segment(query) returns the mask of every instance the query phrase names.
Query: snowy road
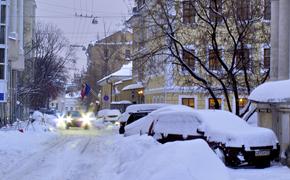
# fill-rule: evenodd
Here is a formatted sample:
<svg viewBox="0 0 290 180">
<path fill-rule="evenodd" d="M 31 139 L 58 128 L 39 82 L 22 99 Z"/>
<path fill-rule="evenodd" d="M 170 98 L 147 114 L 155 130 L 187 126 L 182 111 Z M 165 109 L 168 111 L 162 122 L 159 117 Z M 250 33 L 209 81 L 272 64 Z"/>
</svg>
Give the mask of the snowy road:
<svg viewBox="0 0 290 180">
<path fill-rule="evenodd" d="M 98 154 L 100 143 L 106 132 L 100 132 L 96 130 L 84 131 L 86 130 L 71 130 L 62 132 L 60 136 L 44 144 L 42 149 L 32 155 L 25 157 L 14 164 L 8 166 L 9 168 L 5 171 L 4 169 L 3 175 L 0 179 L 7 180 L 75 180 L 85 180 L 96 179 L 98 166 L 101 163 Z"/>
<path fill-rule="evenodd" d="M 136 180 L 141 179 L 140 174 L 145 174 L 149 171 L 149 178 L 151 173 L 160 171 L 159 167 L 150 168 L 140 169 L 134 172 L 132 167 L 137 167 L 144 163 L 144 155 L 156 148 L 162 148 L 163 145 L 158 144 L 150 138 L 146 137 L 124 137 L 117 135 L 116 130 L 109 128 L 101 130 L 68 130 L 57 133 L 29 133 L 23 134 L 15 132 L 4 133 L 0 133 L 0 145 L 2 145 L 0 151 L 0 179 L 3 180 Z M 275 165 L 265 169 L 231 169 L 227 168 L 231 180 L 290 180 L 290 170 L 286 166 Z M 203 173 L 208 173 L 206 168 Z M 151 156 L 154 160 L 157 156 Z M 163 169 L 167 167 L 164 163 Z M 173 163 L 171 168 L 175 168 Z"/>
</svg>

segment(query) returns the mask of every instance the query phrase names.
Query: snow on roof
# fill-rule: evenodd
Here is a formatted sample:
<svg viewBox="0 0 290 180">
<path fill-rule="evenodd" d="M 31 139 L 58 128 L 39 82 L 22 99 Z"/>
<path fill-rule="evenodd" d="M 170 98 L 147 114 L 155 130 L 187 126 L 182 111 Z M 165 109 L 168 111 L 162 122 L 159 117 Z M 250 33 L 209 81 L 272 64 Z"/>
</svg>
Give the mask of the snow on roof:
<svg viewBox="0 0 290 180">
<path fill-rule="evenodd" d="M 130 115 L 130 113 L 141 111 L 151 111 L 170 105 L 168 104 L 133 104 L 135 105 L 131 105 L 126 108 L 126 110 L 122 115 L 119 120 L 121 122 L 126 122 L 128 119 Z"/>
<path fill-rule="evenodd" d="M 290 103 L 290 90 L 289 92 L 290 86 L 290 78 L 289 80 L 275 81 L 271 82 L 267 82 L 263 84 L 262 84 L 252 91 L 252 92 L 249 97 L 249 99 L 256 102 L 273 103 Z"/>
<path fill-rule="evenodd" d="M 128 62 L 130 63 L 124 65 L 117 71 L 105 77 L 98 81 L 99 84 L 102 84 L 105 80 L 110 79 L 117 81 L 119 81 L 125 78 L 128 78 L 132 76 L 132 62 Z"/>
<path fill-rule="evenodd" d="M 111 104 L 132 104 L 132 102 L 128 100 L 124 100 L 120 101 L 112 101 Z"/>
<path fill-rule="evenodd" d="M 123 145 L 127 150 L 125 154 L 128 156 L 124 161 L 123 167 L 118 179 L 126 179 L 131 180 L 135 179 L 142 180 L 163 180 L 167 179 L 174 180 L 211 180 L 215 179 L 222 180 L 230 180 L 229 174 L 227 169 L 210 148 L 204 140 L 195 140 L 179 142 L 173 142 L 161 145 L 153 145 L 149 144 L 150 147 L 146 151 L 137 149 L 135 144 L 138 138 L 134 136 L 130 138 L 132 142 L 131 143 L 127 142 L 128 145 Z M 142 147 L 148 147 L 147 142 Z M 137 139 L 134 142 L 133 139 Z"/>
<path fill-rule="evenodd" d="M 98 111 L 97 117 L 98 116 L 99 117 L 113 115 L 119 115 L 117 116 L 121 115 L 120 111 L 117 109 L 105 109 Z"/>
<path fill-rule="evenodd" d="M 138 83 L 128 85 L 123 88 L 122 91 L 131 90 L 135 89 L 139 89 L 144 88 L 144 87 L 141 82 L 136 82 Z"/>
</svg>

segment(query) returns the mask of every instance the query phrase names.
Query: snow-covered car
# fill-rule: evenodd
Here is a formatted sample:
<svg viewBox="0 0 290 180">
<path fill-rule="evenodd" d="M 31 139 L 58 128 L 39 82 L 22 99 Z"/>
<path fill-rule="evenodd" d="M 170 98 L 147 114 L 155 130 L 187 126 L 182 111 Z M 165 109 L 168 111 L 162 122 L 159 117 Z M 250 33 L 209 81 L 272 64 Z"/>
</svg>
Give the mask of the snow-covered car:
<svg viewBox="0 0 290 180">
<path fill-rule="evenodd" d="M 91 125 L 90 121 L 94 119 L 94 116 L 93 118 L 92 113 L 82 113 L 79 111 L 68 111 L 64 117 L 63 116 L 63 120 L 65 124 L 65 128 L 68 129 L 71 127 L 80 127 L 85 129 L 89 129 Z"/>
<path fill-rule="evenodd" d="M 151 112 L 160 108 L 165 107 L 170 105 L 168 104 L 134 104 L 136 105 L 131 105 L 127 107 L 125 112 L 123 113 L 119 119 L 120 125 L 119 132 L 120 134 L 124 134 L 125 130 L 125 126 L 126 126 L 145 116 L 146 116 Z"/>
<path fill-rule="evenodd" d="M 156 110 L 149 113 L 148 111 L 148 115 L 143 117 L 132 123 L 125 126 L 125 131 L 124 135 L 127 136 L 138 134 L 148 134 L 149 128 L 155 118 L 157 120 L 160 115 L 160 113 L 163 113 L 175 111 L 182 111 L 180 112 L 187 111 L 192 111 L 193 109 L 187 106 L 183 105 L 171 105 L 169 106 L 164 106 Z"/>
<path fill-rule="evenodd" d="M 101 119 L 105 122 L 114 122 L 118 121 L 119 117 L 120 119 L 121 113 L 118 109 L 104 109 L 99 111 L 98 110 L 97 118 L 100 119 Z"/>
<path fill-rule="evenodd" d="M 269 166 L 271 161 L 277 159 L 279 156 L 279 144 L 275 133 L 269 129 L 258 127 L 253 127 L 247 124 L 244 120 L 229 112 L 220 110 L 176 110 L 174 111 L 168 111 L 152 112 L 153 115 L 149 115 L 145 118 L 139 120 L 139 126 L 135 124 L 135 128 L 138 127 L 141 134 L 143 133 L 147 133 L 162 143 L 179 140 L 185 140 L 201 138 L 207 141 L 210 146 L 224 162 L 227 166 L 251 165 L 255 165 L 261 167 L 265 167 Z"/>
</svg>

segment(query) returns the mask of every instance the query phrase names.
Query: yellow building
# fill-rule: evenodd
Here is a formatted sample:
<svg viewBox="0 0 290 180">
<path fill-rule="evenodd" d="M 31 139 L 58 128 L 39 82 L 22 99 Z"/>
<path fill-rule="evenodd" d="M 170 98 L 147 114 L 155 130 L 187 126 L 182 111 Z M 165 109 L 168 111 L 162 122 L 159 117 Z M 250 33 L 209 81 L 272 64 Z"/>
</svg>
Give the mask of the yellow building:
<svg viewBox="0 0 290 180">
<path fill-rule="evenodd" d="M 207 39 L 207 29 L 204 29 L 205 24 L 197 15 L 195 7 L 191 5 L 189 0 L 180 1 L 176 1 L 172 4 L 168 1 L 156 1 L 136 0 L 136 6 L 133 11 L 133 15 L 127 22 L 133 30 L 133 52 L 132 57 L 135 58 L 133 62 L 133 77 L 135 81 L 141 81 L 144 88 L 145 103 L 163 103 L 182 104 L 190 106 L 197 109 L 214 109 L 214 101 L 207 91 L 203 89 L 191 75 L 179 65 L 175 58 L 166 54 L 172 54 L 168 49 L 169 39 L 165 32 L 170 28 L 166 22 L 166 17 L 169 21 L 175 19 L 171 24 L 175 30 L 171 31 L 187 51 L 181 48 L 178 48 L 180 56 L 189 68 L 194 69 L 195 73 L 206 79 L 213 86 L 218 86 L 218 83 L 205 71 L 201 67 L 197 65 L 197 61 L 194 56 L 189 55 L 188 51 L 201 59 L 209 70 L 217 74 L 222 71 L 216 55 L 212 46 L 212 42 Z M 209 10 L 208 18 L 217 21 L 217 43 L 222 44 L 219 49 L 221 58 L 227 63 L 231 63 L 232 57 L 235 56 L 235 69 L 244 66 L 244 62 L 251 63 L 251 67 L 255 67 L 254 73 L 252 73 L 250 83 L 251 88 L 255 86 L 253 79 L 258 79 L 260 84 L 261 78 L 269 68 L 270 64 L 270 45 L 269 47 L 270 33 L 269 0 L 260 1 L 252 0 L 259 4 L 258 9 L 263 13 L 260 20 L 250 25 L 252 30 L 256 31 L 247 34 L 248 39 L 240 45 L 235 47 L 237 50 L 235 55 L 233 55 L 231 39 L 226 25 L 220 22 L 221 20 L 215 14 L 211 14 Z M 250 7 L 246 2 L 236 2 L 236 8 L 240 10 L 233 12 L 242 22 L 246 22 L 249 17 Z M 228 104 L 235 110 L 235 100 L 233 93 L 229 90 L 228 102 L 223 93 L 216 93 L 217 99 L 220 105 L 220 109 L 229 109 Z M 239 94 L 238 105 L 241 109 L 246 105 L 248 93 L 245 89 L 245 93 Z M 217 7 L 216 12 L 230 11 L 228 5 L 224 4 Z M 240 25 L 233 26 L 234 22 L 233 17 L 229 17 L 230 29 Z M 233 36 L 236 36 L 240 32 L 232 30 Z M 157 6 L 163 2 L 164 6 Z M 241 6 L 245 8 L 237 8 Z"/>
</svg>

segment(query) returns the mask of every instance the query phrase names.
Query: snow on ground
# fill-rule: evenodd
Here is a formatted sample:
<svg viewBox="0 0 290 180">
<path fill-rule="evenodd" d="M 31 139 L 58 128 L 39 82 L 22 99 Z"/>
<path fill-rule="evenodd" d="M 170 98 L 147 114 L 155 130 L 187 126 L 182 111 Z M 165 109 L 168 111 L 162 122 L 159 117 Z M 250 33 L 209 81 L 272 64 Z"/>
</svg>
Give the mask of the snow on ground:
<svg viewBox="0 0 290 180">
<path fill-rule="evenodd" d="M 42 126 L 41 121 L 35 124 L 35 131 L 31 128 L 22 133 L 12 128 L 0 129 L 0 180 L 61 180 L 65 179 L 74 180 L 153 180 L 162 180 L 166 179 L 173 180 L 177 179 L 188 180 L 226 179 L 237 180 L 290 180 L 290 172 L 289 168 L 283 166 L 277 165 L 264 169 L 232 169 L 224 167 L 219 160 L 207 146 L 205 143 L 200 140 L 168 143 L 163 145 L 156 142 L 152 137 L 134 135 L 136 136 L 125 137 L 118 135 L 116 126 L 108 124 L 103 126 L 96 126 L 99 128 L 88 130 L 76 129 L 56 131 L 48 131 Z"/>
</svg>

